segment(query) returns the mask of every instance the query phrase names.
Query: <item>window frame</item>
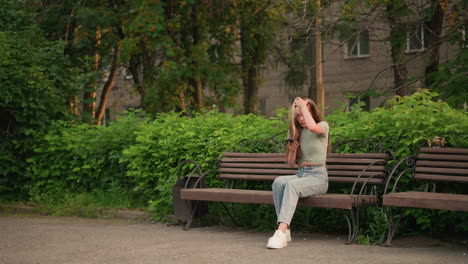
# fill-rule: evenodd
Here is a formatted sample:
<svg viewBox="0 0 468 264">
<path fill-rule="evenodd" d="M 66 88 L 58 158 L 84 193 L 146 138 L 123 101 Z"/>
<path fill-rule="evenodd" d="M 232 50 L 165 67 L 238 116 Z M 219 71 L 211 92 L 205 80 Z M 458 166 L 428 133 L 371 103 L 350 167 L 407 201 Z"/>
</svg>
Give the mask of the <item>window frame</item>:
<svg viewBox="0 0 468 264">
<path fill-rule="evenodd" d="M 426 29 L 426 23 L 419 23 L 417 24 L 413 24 L 415 27 L 408 26 L 406 32 L 406 37 L 405 48 L 404 52 L 407 54 L 420 52 L 425 50 L 430 46 L 425 38 L 429 38 L 429 34 L 430 34 Z M 420 48 L 412 49 L 411 48 L 411 36 L 412 34 L 416 34 L 416 30 L 420 32 L 417 32 L 419 38 L 419 42 Z"/>
<path fill-rule="evenodd" d="M 356 38 L 352 46 L 354 48 L 357 50 L 357 55 L 351 54 L 349 47 L 350 40 L 348 40 L 344 46 L 345 48 L 345 59 L 352 59 L 369 58 L 370 56 L 370 46 L 369 31 L 366 29 L 355 33 L 356 34 Z M 361 45 L 361 37 L 363 33 L 363 32 L 367 32 L 367 39 L 368 53 L 366 54 L 362 54 Z"/>
</svg>

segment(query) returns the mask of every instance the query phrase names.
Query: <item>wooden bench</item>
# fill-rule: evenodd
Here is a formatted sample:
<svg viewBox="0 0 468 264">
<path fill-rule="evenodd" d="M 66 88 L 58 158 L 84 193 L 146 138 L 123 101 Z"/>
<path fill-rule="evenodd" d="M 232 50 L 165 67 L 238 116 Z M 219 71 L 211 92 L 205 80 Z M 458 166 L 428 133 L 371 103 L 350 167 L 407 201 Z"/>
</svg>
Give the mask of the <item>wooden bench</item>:
<svg viewBox="0 0 468 264">
<path fill-rule="evenodd" d="M 353 242 L 358 235 L 359 227 L 359 208 L 365 206 L 377 206 L 377 195 L 373 187 L 377 185 L 384 185 L 386 181 L 386 171 L 385 167 L 388 154 L 378 153 L 346 154 L 331 153 L 327 158 L 327 165 L 329 180 L 329 190 L 333 189 L 334 185 L 345 184 L 352 186 L 349 194 L 337 193 L 329 193 L 322 195 L 315 195 L 300 199 L 298 205 L 312 207 L 342 209 L 350 211 L 351 220 L 345 214 L 349 229 L 348 243 Z M 253 153 L 225 152 L 218 165 L 217 177 L 227 181 L 226 188 L 199 188 L 195 185 L 191 188 L 182 189 L 180 193 L 181 199 L 195 201 L 210 201 L 240 203 L 267 204 L 273 204 L 272 190 L 258 190 L 236 189 L 229 187 L 229 182 L 244 181 L 273 181 L 276 177 L 284 175 L 294 175 L 297 171 L 297 167 L 291 169 L 285 162 L 285 153 Z M 195 177 L 201 179 L 207 174 L 201 172 L 199 168 L 195 168 L 194 171 L 199 171 L 198 175 L 190 174 L 187 178 Z M 187 222 L 187 229 L 193 218 Z M 191 208 L 192 214 L 197 208 Z"/>
<path fill-rule="evenodd" d="M 390 245 L 397 228 L 402 215 L 395 221 L 392 212 L 392 207 L 433 209 L 446 210 L 463 211 L 468 212 L 468 194 L 459 194 L 436 192 L 435 182 L 445 182 L 461 184 L 468 183 L 468 149 L 456 148 L 432 148 L 424 147 L 419 149 L 419 154 L 415 157 L 408 157 L 402 160 L 396 165 L 391 174 L 397 175 L 391 192 L 387 193 L 388 183 L 386 185 L 383 197 L 383 206 L 387 206 L 388 230 L 388 234 L 386 244 Z M 425 191 L 414 191 L 396 192 L 396 188 L 401 177 L 408 174 L 413 175 L 415 179 L 425 181 L 426 185 Z M 408 166 L 396 174 L 397 168 L 408 165 Z M 433 183 L 433 190 L 428 192 L 429 183 Z"/>
</svg>

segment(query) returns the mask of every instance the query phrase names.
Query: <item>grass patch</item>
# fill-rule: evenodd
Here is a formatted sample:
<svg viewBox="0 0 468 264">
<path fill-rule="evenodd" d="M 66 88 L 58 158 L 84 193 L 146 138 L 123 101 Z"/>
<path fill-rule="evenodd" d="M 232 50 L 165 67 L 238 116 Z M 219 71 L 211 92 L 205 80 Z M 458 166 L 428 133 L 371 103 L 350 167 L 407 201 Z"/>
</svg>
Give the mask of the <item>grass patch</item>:
<svg viewBox="0 0 468 264">
<path fill-rule="evenodd" d="M 37 205 L 38 211 L 42 214 L 57 216 L 74 216 L 94 218 L 111 218 L 115 217 L 118 209 L 127 209 L 144 208 L 145 206 L 143 201 L 134 195 L 125 190 L 115 189 L 103 190 L 97 189 L 90 192 L 49 193 L 41 196 L 37 201 Z"/>
</svg>

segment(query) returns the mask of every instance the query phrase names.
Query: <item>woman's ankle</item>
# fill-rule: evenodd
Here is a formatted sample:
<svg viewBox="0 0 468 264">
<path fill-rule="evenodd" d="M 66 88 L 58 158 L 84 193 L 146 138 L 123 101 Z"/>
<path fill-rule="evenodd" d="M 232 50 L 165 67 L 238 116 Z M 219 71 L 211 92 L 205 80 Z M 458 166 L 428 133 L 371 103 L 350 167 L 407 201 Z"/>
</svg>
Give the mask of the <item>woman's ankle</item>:
<svg viewBox="0 0 468 264">
<path fill-rule="evenodd" d="M 278 227 L 278 230 L 282 231 L 283 233 L 287 233 L 286 232 L 289 228 L 289 226 L 285 223 L 283 223 L 281 222 Z"/>
</svg>

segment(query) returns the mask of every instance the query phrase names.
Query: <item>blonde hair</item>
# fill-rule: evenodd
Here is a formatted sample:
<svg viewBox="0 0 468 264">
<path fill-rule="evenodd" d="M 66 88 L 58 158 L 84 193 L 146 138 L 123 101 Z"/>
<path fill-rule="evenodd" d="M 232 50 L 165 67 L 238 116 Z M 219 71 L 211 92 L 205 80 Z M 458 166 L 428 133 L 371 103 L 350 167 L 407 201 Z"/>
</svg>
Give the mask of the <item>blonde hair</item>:
<svg viewBox="0 0 468 264">
<path fill-rule="evenodd" d="M 297 142 L 301 136 L 302 127 L 296 117 L 296 113 L 295 109 L 297 106 L 293 103 L 291 107 L 291 110 L 289 114 L 288 139 L 292 139 Z M 322 116 L 319 109 L 316 104 L 312 99 L 308 98 L 301 98 L 307 102 L 307 108 L 311 114 L 315 122 L 318 123 L 326 120 Z M 296 154 L 296 162 L 298 162 L 302 156 L 302 153 L 299 147 Z M 328 142 L 327 153 L 329 153 L 331 149 L 330 137 L 330 133 L 328 133 Z M 286 158 L 288 155 L 289 149 L 287 148 Z"/>
</svg>

